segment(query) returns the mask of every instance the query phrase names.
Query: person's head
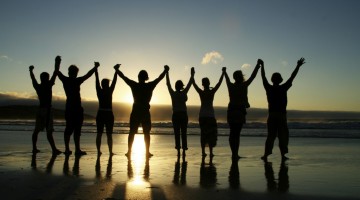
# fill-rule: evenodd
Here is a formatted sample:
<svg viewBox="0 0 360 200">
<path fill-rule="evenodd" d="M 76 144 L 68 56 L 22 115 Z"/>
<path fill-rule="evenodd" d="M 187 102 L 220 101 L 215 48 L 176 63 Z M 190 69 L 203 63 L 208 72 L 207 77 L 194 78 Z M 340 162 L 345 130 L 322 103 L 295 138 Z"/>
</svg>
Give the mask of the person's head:
<svg viewBox="0 0 360 200">
<path fill-rule="evenodd" d="M 102 88 L 109 88 L 110 86 L 110 80 L 108 79 L 102 79 L 101 84 Z"/>
<path fill-rule="evenodd" d="M 238 70 L 233 73 L 233 77 L 236 83 L 237 82 L 244 82 L 244 76 L 241 70 Z"/>
<path fill-rule="evenodd" d="M 271 82 L 272 81 L 274 85 L 278 85 L 283 81 L 282 77 L 280 73 L 276 72 L 275 74 L 274 72 L 271 78 Z"/>
<path fill-rule="evenodd" d="M 40 75 L 40 77 L 41 83 L 45 83 L 49 81 L 49 77 L 50 77 L 48 73 L 46 72 L 42 72 Z"/>
<path fill-rule="evenodd" d="M 184 85 L 182 81 L 181 80 L 177 80 L 179 81 L 176 81 L 175 86 L 176 91 L 180 91 L 180 90 L 184 89 Z"/>
<path fill-rule="evenodd" d="M 144 82 L 148 80 L 149 79 L 148 74 L 145 70 L 141 70 L 138 75 L 138 78 L 139 82 Z"/>
<path fill-rule="evenodd" d="M 68 73 L 69 77 L 74 78 L 76 78 L 79 70 L 77 66 L 73 65 L 70 65 L 68 69 Z"/>
<path fill-rule="evenodd" d="M 210 82 L 208 78 L 206 77 L 202 79 L 202 85 L 203 87 L 208 89 L 210 86 Z"/>
</svg>

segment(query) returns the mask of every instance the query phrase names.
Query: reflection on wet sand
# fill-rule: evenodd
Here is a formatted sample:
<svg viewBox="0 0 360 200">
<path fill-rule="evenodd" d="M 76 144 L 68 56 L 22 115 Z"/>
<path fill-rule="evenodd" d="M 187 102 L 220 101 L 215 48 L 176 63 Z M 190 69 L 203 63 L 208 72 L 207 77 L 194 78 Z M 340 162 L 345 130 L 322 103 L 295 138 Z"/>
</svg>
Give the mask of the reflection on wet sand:
<svg viewBox="0 0 360 200">
<path fill-rule="evenodd" d="M 271 162 L 264 161 L 265 176 L 267 183 L 267 191 L 270 192 L 277 192 L 284 193 L 288 192 L 290 186 L 289 182 L 288 169 L 288 164 L 287 166 L 286 162 L 281 162 L 280 168 L 277 181 L 276 181 L 273 168 Z"/>
<path fill-rule="evenodd" d="M 184 159 L 187 157 L 183 156 L 182 157 L 182 161 L 180 165 L 180 155 L 177 156 L 177 161 L 175 163 L 174 175 L 173 179 L 173 183 L 176 185 L 186 185 L 186 180 L 187 164 L 188 164 L 186 160 Z"/>
<path fill-rule="evenodd" d="M 231 166 L 229 172 L 229 177 L 228 177 L 230 188 L 235 189 L 239 189 L 240 187 L 240 174 L 238 164 L 238 160 L 232 160 Z"/>
<path fill-rule="evenodd" d="M 216 187 L 217 181 L 217 175 L 216 168 L 212 161 L 213 161 L 213 157 L 211 155 L 210 158 L 209 163 L 205 163 L 205 156 L 203 156 L 202 159 L 200 170 L 200 186 L 204 188 L 211 188 Z"/>
<path fill-rule="evenodd" d="M 97 157 L 95 168 L 95 177 L 98 179 L 102 179 L 103 177 L 102 178 L 101 167 L 101 158 L 100 160 L 101 156 L 99 154 Z M 112 170 L 112 160 L 113 156 L 114 155 L 110 154 L 108 160 L 106 171 L 106 175 L 105 176 L 107 180 L 111 180 Z"/>
</svg>

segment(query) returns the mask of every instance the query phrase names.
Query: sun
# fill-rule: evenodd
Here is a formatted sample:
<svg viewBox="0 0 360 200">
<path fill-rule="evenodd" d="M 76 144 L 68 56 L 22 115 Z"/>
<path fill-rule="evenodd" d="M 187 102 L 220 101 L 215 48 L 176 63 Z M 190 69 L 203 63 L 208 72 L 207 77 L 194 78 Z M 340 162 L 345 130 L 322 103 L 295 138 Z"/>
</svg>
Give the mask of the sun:
<svg viewBox="0 0 360 200">
<path fill-rule="evenodd" d="M 133 97 L 131 93 L 130 91 L 130 93 L 126 93 L 123 95 L 122 96 L 120 101 L 125 103 L 132 104 L 133 102 Z"/>
</svg>

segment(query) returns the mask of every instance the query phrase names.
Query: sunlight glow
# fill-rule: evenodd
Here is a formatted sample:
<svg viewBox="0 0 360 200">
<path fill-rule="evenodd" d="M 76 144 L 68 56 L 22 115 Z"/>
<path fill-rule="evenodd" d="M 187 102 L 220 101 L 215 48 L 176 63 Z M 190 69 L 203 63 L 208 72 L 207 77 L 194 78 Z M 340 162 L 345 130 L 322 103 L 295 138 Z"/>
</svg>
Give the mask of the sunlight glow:
<svg viewBox="0 0 360 200">
<path fill-rule="evenodd" d="M 149 163 L 145 156 L 145 147 L 144 138 L 142 134 L 136 134 L 134 140 L 132 153 L 131 157 L 131 161 L 129 161 L 129 168 L 131 168 L 132 173 L 130 179 L 126 184 L 126 199 L 151 199 L 150 192 L 150 183 L 148 182 L 149 176 Z"/>
<path fill-rule="evenodd" d="M 122 97 L 120 101 L 126 103 L 132 104 L 133 102 L 133 97 L 131 93 L 131 92 L 127 93 L 126 92 L 123 96 L 122 94 Z"/>
</svg>

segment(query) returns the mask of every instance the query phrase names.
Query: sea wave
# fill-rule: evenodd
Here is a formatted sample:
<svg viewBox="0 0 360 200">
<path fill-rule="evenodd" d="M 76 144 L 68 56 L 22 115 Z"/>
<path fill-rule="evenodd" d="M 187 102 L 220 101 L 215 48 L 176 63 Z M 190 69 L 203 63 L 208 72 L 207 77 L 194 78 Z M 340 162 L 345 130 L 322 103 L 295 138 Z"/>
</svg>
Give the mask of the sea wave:
<svg viewBox="0 0 360 200">
<path fill-rule="evenodd" d="M 326 138 L 360 138 L 360 121 L 348 121 L 335 120 L 331 121 L 290 121 L 288 124 L 290 131 L 290 137 L 303 137 Z M 0 123 L 0 131 L 19 131 L 32 132 L 35 124 L 34 120 L 2 120 Z M 266 122 L 253 121 L 245 124 L 241 133 L 242 136 L 264 137 L 267 133 L 266 126 Z M 151 134 L 166 135 L 173 135 L 172 123 L 168 121 L 163 121 L 161 122 L 153 122 L 152 127 Z M 114 126 L 114 134 L 127 134 L 129 131 L 129 123 L 125 122 L 116 122 Z M 82 130 L 83 133 L 96 133 L 96 121 L 85 121 Z M 190 122 L 188 126 L 188 135 L 200 135 L 199 123 L 195 122 Z M 229 128 L 227 123 L 219 122 L 218 125 L 218 136 L 225 136 L 229 135 Z M 54 126 L 55 132 L 63 132 L 65 128 L 65 121 L 55 121 Z M 139 132 L 142 132 L 140 127 Z"/>
</svg>

